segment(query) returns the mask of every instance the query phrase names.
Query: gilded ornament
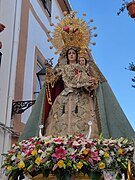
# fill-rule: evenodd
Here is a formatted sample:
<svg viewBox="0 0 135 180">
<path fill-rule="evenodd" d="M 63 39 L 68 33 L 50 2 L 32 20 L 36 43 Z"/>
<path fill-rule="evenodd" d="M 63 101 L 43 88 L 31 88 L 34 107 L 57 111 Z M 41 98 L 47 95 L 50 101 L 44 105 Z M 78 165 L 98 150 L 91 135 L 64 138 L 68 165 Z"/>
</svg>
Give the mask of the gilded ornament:
<svg viewBox="0 0 135 180">
<path fill-rule="evenodd" d="M 53 49 L 53 46 L 50 46 L 50 49 Z"/>
<path fill-rule="evenodd" d="M 54 26 L 54 23 L 50 23 L 50 26 Z"/>
<path fill-rule="evenodd" d="M 83 13 L 83 16 L 86 16 L 86 13 Z"/>
<path fill-rule="evenodd" d="M 67 50 L 68 49 L 72 47 L 73 47 L 77 49 L 88 49 L 89 44 L 94 44 L 90 42 L 91 38 L 91 37 L 95 37 L 97 36 L 96 34 L 92 35 L 91 30 L 96 29 L 96 27 L 90 28 L 88 24 L 88 22 L 87 24 L 83 18 L 80 18 L 82 19 L 76 17 L 76 13 L 78 12 L 73 12 L 71 11 L 69 15 L 65 10 L 64 13 L 64 18 L 61 19 L 60 20 L 58 16 L 54 17 L 60 21 L 55 26 L 52 22 L 50 25 L 52 26 L 54 25 L 54 32 L 52 32 L 52 38 L 49 38 L 48 41 L 52 41 L 53 45 L 54 46 L 56 50 L 55 54 L 57 54 L 65 49 Z M 86 13 L 83 13 L 83 16 L 86 16 Z M 94 20 L 90 20 L 91 23 Z"/>
<path fill-rule="evenodd" d="M 95 37 L 97 37 L 97 34 L 92 35 Z"/>
<path fill-rule="evenodd" d="M 65 17 L 67 15 L 67 11 L 64 11 L 63 15 L 64 14 Z"/>
</svg>

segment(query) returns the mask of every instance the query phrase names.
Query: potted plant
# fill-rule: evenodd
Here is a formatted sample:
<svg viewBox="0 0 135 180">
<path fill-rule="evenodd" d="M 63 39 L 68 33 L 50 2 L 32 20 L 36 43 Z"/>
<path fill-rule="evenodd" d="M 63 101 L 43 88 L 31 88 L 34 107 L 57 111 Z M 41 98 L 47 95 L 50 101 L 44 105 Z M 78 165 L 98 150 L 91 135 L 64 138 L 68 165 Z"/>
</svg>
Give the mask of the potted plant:
<svg viewBox="0 0 135 180">
<path fill-rule="evenodd" d="M 129 14 L 131 18 L 135 18 L 135 0 L 130 1 L 132 2 L 128 2 L 124 0 L 123 0 L 123 4 L 122 5 L 120 9 L 119 7 L 119 12 L 118 10 L 117 15 L 121 15 L 119 14 L 125 10 L 125 7 L 128 11 L 128 15 Z"/>
</svg>

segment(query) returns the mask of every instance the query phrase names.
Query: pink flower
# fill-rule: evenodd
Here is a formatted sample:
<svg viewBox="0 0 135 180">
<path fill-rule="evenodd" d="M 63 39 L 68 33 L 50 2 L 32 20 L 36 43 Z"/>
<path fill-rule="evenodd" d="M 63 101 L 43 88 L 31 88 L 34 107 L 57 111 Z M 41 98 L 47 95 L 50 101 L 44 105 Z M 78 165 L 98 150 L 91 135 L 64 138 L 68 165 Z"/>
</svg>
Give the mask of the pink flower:
<svg viewBox="0 0 135 180">
<path fill-rule="evenodd" d="M 62 148 L 62 146 L 60 146 L 60 147 L 55 149 L 55 153 L 51 155 L 53 156 L 51 157 L 55 157 L 57 160 L 61 159 L 65 160 L 66 159 L 65 154 L 68 152 Z"/>
<path fill-rule="evenodd" d="M 32 150 L 29 150 L 29 149 L 25 151 L 25 155 L 30 156 L 32 154 Z"/>
<path fill-rule="evenodd" d="M 93 160 L 98 161 L 100 160 L 100 157 L 98 157 L 98 151 L 94 152 L 91 152 L 90 156 Z"/>
<path fill-rule="evenodd" d="M 75 161 L 76 157 L 75 155 L 71 155 L 70 159 L 74 161 Z"/>
</svg>

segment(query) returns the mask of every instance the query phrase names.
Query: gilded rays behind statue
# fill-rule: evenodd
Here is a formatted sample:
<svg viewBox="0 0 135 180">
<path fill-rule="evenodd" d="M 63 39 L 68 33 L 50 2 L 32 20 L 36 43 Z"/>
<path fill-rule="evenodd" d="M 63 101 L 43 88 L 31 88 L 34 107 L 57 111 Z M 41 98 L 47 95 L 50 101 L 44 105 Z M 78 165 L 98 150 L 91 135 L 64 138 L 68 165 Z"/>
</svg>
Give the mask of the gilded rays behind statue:
<svg viewBox="0 0 135 180">
<path fill-rule="evenodd" d="M 57 18 L 59 22 L 57 24 L 54 28 L 54 32 L 52 32 L 52 37 L 49 38 L 48 41 L 51 41 L 57 51 L 54 53 L 57 54 L 64 49 L 67 50 L 68 48 L 75 47 L 79 49 L 83 49 L 88 48 L 89 43 L 93 44 L 93 45 L 97 44 L 94 42 L 90 42 L 92 36 L 96 37 L 97 35 L 98 34 L 93 34 L 93 36 L 91 31 L 96 29 L 96 27 L 90 28 L 89 23 L 94 21 L 91 19 L 87 24 L 84 19 L 85 18 L 80 19 L 76 17 L 77 12 L 70 12 L 70 14 L 67 14 L 67 12 L 64 12 L 64 18 L 60 20 L 58 16 L 56 16 L 56 20 Z M 86 13 L 84 13 L 83 16 L 84 18 L 86 15 Z M 54 26 L 53 22 L 49 25 Z M 48 29 L 48 33 L 50 34 L 51 33 Z M 50 46 L 50 50 L 51 49 L 54 47 Z"/>
</svg>

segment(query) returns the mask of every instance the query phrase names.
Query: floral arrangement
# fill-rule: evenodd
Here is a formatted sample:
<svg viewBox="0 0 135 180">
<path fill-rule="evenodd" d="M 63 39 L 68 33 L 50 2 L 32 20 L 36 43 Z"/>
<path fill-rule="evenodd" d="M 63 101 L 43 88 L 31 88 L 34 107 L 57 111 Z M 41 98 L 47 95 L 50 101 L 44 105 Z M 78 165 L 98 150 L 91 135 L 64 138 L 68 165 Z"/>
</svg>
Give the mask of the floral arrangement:
<svg viewBox="0 0 135 180">
<path fill-rule="evenodd" d="M 90 177 L 94 179 L 94 180 L 99 179 L 102 174 L 104 169 L 109 168 L 109 169 L 118 170 L 118 177 L 121 177 L 122 173 L 127 173 L 128 160 L 132 161 L 134 147 L 133 146 L 133 142 L 123 138 L 115 139 L 109 138 L 111 139 L 104 139 L 102 138 L 98 139 L 94 139 L 86 140 L 82 135 L 74 136 L 69 135 L 61 137 L 55 136 L 49 136 L 41 138 L 37 137 L 31 138 L 12 145 L 12 149 L 7 153 L 2 155 L 6 157 L 4 163 L 2 167 L 8 177 L 14 180 L 23 179 L 25 174 L 30 176 L 32 178 L 40 174 L 47 178 L 51 174 L 55 175 L 58 180 L 68 180 L 73 175 L 78 176 L 82 174 L 86 174 Z"/>
</svg>

